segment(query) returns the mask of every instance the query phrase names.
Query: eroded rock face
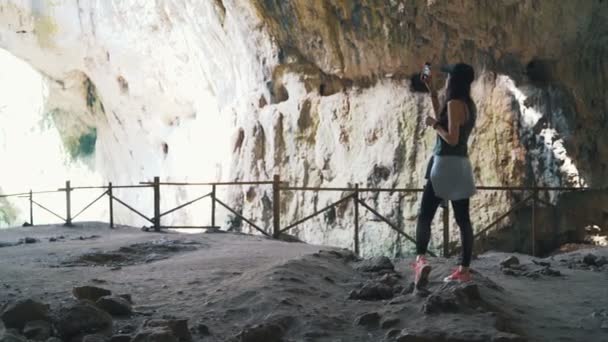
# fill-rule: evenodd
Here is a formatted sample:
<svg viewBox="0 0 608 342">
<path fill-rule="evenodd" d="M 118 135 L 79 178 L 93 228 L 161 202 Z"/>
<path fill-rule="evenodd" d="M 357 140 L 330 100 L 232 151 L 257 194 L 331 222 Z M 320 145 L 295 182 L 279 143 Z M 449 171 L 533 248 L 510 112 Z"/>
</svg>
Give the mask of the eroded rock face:
<svg viewBox="0 0 608 342">
<path fill-rule="evenodd" d="M 477 183 L 485 185 L 606 185 L 608 136 L 602 133 L 606 125 L 608 69 L 604 62 L 608 56 L 606 28 L 608 3 L 599 1 L 508 1 L 504 2 L 390 1 L 380 5 L 375 1 L 296 1 L 230 0 L 201 2 L 196 0 L 92 5 L 58 1 L 33 8 L 13 0 L 0 4 L 0 45 L 28 62 L 51 80 L 48 110 L 56 110 L 55 123 L 62 135 L 73 140 L 96 129 L 95 166 L 105 177 L 117 183 L 135 183 L 156 175 L 198 179 L 269 180 L 275 172 L 291 184 L 306 186 L 420 187 L 434 135 L 423 126 L 423 117 L 432 111 L 428 97 L 410 90 L 410 78 L 427 59 L 435 65 L 463 60 L 475 66 L 478 75 L 472 90 L 480 115 L 470 146 Z M 352 200 L 290 232 L 307 242 L 352 246 Z M 365 201 L 407 232 L 413 232 L 419 199 L 417 194 L 366 194 Z M 363 213 L 362 253 L 400 254 L 413 248 L 382 223 Z M 233 189 L 228 195 L 230 205 L 257 222 L 270 223 L 273 193 L 265 187 Z M 282 193 L 283 226 L 346 195 L 336 192 L 293 192 Z M 474 226 L 479 229 L 521 198 L 511 193 L 483 191 L 473 200 Z M 206 218 L 188 209 L 175 216 L 176 225 Z M 192 161 L 191 146 L 210 146 L 202 163 Z M 598 221 L 602 214 L 594 214 L 582 221 L 564 223 L 559 231 Z M 499 235 L 501 246 L 528 248 L 525 240 L 506 240 L 511 234 Z M 162 193 L 167 206 L 187 196 L 187 192 Z M 546 200 L 562 205 L 569 196 L 542 195 Z M 123 19 L 125 13 L 136 13 L 142 24 Z M 538 238 L 553 231 L 540 227 Z M 529 213 L 515 219 L 528 223 Z M 583 198 L 584 207 L 598 202 Z M 247 229 L 233 219 L 233 228 Z M 126 160 L 132 167 L 123 169 Z"/>
</svg>

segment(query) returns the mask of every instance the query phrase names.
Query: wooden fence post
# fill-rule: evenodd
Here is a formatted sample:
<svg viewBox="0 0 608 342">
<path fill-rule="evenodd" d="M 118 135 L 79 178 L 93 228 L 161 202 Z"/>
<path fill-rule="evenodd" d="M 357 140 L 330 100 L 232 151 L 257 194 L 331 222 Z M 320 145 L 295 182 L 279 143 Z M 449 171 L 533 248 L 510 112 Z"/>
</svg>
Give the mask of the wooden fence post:
<svg viewBox="0 0 608 342">
<path fill-rule="evenodd" d="M 357 256 L 359 256 L 359 189 L 359 184 L 355 184 L 355 190 L 353 198 L 354 204 L 354 251 Z"/>
<path fill-rule="evenodd" d="M 33 213 L 33 192 L 30 188 L 29 195 L 30 213 L 30 223 L 33 227 L 34 224 Z"/>
<path fill-rule="evenodd" d="M 109 182 L 108 185 L 108 193 L 107 191 L 109 198 L 109 216 L 110 228 L 114 228 L 113 211 L 113 195 L 112 182 Z"/>
<path fill-rule="evenodd" d="M 69 179 L 66 183 L 65 189 L 66 193 L 66 221 L 65 225 L 68 226 L 72 226 L 71 209 L 71 187 Z"/>
<path fill-rule="evenodd" d="M 215 222 L 216 204 L 216 185 L 214 184 L 212 185 L 211 198 L 211 226 L 214 227 L 216 226 Z"/>
<path fill-rule="evenodd" d="M 274 238 L 278 238 L 280 234 L 280 179 L 280 175 L 275 174 L 273 178 L 273 186 L 272 184 L 273 190 L 273 234 L 272 234 Z"/>
<path fill-rule="evenodd" d="M 154 182 L 153 186 L 154 194 L 154 230 L 159 233 L 161 224 L 160 219 L 161 221 L 160 214 L 160 181 L 159 177 L 154 177 Z"/>
<path fill-rule="evenodd" d="M 536 256 L 536 237 L 535 239 L 536 231 L 536 214 L 537 200 L 538 192 L 536 184 L 534 186 L 533 192 L 533 196 L 532 200 L 533 202 L 532 206 L 531 223 L 531 236 L 532 252 L 532 256 Z"/>
<path fill-rule="evenodd" d="M 443 256 L 444 258 L 448 258 L 450 253 L 449 248 L 450 239 L 449 232 L 449 203 L 442 209 L 443 219 Z"/>
</svg>

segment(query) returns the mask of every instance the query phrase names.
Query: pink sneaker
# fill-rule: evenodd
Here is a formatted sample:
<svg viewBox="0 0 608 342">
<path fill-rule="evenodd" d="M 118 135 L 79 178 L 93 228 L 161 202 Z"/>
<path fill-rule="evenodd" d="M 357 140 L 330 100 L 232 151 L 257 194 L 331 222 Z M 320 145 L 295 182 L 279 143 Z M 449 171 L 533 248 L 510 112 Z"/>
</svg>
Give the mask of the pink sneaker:
<svg viewBox="0 0 608 342">
<path fill-rule="evenodd" d="M 457 268 L 452 274 L 444 278 L 444 282 L 448 283 L 451 282 L 456 282 L 460 283 L 467 282 L 471 281 L 471 276 L 469 271 L 464 272 L 459 269 L 461 268 Z"/>
<path fill-rule="evenodd" d="M 422 257 L 416 261 L 414 265 L 415 277 L 415 281 L 414 283 L 416 288 L 424 286 L 428 283 L 428 277 L 431 270 L 431 266 L 427 264 L 426 258 Z"/>
</svg>

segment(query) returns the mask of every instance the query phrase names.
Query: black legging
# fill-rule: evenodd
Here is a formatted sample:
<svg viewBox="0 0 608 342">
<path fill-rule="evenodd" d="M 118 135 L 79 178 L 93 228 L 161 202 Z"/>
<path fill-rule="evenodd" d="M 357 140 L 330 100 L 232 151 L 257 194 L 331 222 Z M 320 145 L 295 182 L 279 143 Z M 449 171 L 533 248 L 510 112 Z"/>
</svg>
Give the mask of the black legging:
<svg viewBox="0 0 608 342">
<path fill-rule="evenodd" d="M 431 233 L 431 224 L 437 209 L 442 200 L 436 196 L 430 179 L 428 180 L 423 193 L 420 212 L 418 218 L 416 232 L 417 255 L 422 255 L 426 253 Z M 461 265 L 467 267 L 470 265 L 473 242 L 473 235 L 469 212 L 469 198 L 460 200 L 452 201 L 452 205 L 457 223 L 460 229 L 462 248 Z"/>
</svg>

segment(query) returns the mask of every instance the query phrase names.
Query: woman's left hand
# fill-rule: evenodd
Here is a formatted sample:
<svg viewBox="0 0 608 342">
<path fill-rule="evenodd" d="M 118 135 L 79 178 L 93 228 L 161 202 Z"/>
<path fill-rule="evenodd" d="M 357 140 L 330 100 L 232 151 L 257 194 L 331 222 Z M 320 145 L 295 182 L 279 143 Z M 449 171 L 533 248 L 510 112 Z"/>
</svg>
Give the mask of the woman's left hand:
<svg viewBox="0 0 608 342">
<path fill-rule="evenodd" d="M 426 116 L 425 120 L 425 124 L 430 127 L 432 127 L 437 121 L 434 117 L 430 116 Z"/>
</svg>

